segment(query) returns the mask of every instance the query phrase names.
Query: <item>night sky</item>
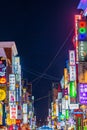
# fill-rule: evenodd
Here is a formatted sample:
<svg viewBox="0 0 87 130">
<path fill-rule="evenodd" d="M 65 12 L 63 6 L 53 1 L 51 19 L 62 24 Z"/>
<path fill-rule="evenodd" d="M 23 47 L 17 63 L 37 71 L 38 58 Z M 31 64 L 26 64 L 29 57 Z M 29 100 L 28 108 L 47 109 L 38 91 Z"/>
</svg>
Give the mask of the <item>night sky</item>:
<svg viewBox="0 0 87 130">
<path fill-rule="evenodd" d="M 46 119 L 47 114 L 48 110 L 48 98 L 41 98 L 48 95 L 48 91 L 51 90 L 52 81 L 53 82 L 55 81 L 59 82 L 63 74 L 63 69 L 65 66 L 65 62 L 68 58 L 68 50 L 73 48 L 72 40 L 73 34 L 72 28 L 74 28 L 74 15 L 78 12 L 76 8 L 79 2 L 79 0 L 14 0 L 16 1 L 11 0 L 11 1 L 7 0 L 4 0 L 0 1 L 0 41 L 15 41 L 17 46 L 18 52 L 21 59 L 21 64 L 24 78 L 27 78 L 33 85 L 33 94 L 35 97 L 35 111 L 37 118 L 42 120 Z M 45 75 L 42 74 L 44 73 Z"/>
</svg>

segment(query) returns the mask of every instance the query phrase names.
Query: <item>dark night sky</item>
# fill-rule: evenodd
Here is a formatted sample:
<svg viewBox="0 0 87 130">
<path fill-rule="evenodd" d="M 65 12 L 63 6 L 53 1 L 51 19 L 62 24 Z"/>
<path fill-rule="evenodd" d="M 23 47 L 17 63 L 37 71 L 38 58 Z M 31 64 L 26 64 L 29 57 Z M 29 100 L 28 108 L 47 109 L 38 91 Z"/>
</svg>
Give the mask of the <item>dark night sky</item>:
<svg viewBox="0 0 87 130">
<path fill-rule="evenodd" d="M 76 8 L 79 2 L 79 0 L 16 0 L 14 1 L 4 0 L 1 2 L 0 0 L 0 41 L 15 41 L 17 46 L 18 51 L 21 58 L 21 63 L 24 76 L 24 77 L 29 79 L 29 81 L 33 81 L 33 95 L 35 96 L 35 100 L 38 98 L 48 95 L 48 91 L 51 89 L 51 85 L 52 81 L 60 81 L 61 78 L 63 74 L 63 69 L 65 65 L 65 61 L 68 57 L 68 50 L 73 48 L 72 42 L 72 38 L 73 34 L 71 36 L 67 41 L 64 46 L 60 52 L 56 57 L 54 61 L 46 72 L 46 74 L 47 74 L 55 77 L 59 79 L 57 80 L 50 77 L 50 79 L 41 78 L 38 80 L 33 80 L 35 79 L 41 74 L 39 73 L 43 73 L 57 53 L 69 34 L 72 29 L 74 25 L 74 14 L 78 12 L 77 11 Z M 46 118 L 47 114 L 48 102 L 48 98 L 44 98 L 44 99 L 36 101 L 35 104 L 35 111 L 38 118 L 39 119 Z M 33 75 L 37 73 L 37 76 Z"/>
</svg>

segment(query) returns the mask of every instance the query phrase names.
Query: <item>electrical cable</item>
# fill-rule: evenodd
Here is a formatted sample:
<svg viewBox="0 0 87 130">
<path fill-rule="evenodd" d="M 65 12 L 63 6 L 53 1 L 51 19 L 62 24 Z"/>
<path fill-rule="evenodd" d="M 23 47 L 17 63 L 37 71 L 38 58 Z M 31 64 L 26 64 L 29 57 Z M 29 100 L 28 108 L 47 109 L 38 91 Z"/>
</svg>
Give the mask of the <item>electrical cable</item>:
<svg viewBox="0 0 87 130">
<path fill-rule="evenodd" d="M 55 60 L 56 58 L 59 54 L 63 48 L 65 44 L 71 36 L 71 35 L 73 32 L 74 28 L 72 28 L 72 29 L 65 40 L 62 45 L 58 50 L 56 54 L 53 58 L 52 60 L 47 67 L 40 76 L 33 80 L 32 81 L 33 84 L 36 80 L 38 80 L 34 86 L 35 86 L 39 83 L 41 79 L 45 74 L 51 66 Z"/>
<path fill-rule="evenodd" d="M 59 79 L 56 77 L 49 75 L 46 74 L 42 77 L 45 79 L 58 81 Z M 32 73 L 31 74 L 39 77 L 42 73 L 38 72 L 36 72 L 36 73 L 29 70 L 30 71 L 28 71 L 23 68 L 22 69 L 22 70 L 28 73 Z"/>
</svg>

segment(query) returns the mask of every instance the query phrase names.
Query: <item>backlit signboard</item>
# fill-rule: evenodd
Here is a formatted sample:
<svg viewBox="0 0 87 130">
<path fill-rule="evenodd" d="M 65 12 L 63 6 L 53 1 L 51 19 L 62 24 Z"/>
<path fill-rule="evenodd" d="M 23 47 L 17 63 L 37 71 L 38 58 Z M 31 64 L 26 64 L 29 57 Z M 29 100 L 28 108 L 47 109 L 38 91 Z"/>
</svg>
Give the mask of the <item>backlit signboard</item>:
<svg viewBox="0 0 87 130">
<path fill-rule="evenodd" d="M 87 84 L 80 83 L 79 86 L 79 98 L 80 104 L 87 104 Z"/>
<path fill-rule="evenodd" d="M 23 106 L 23 113 L 27 113 L 28 107 L 26 103 L 24 103 Z"/>
<path fill-rule="evenodd" d="M 79 83 L 87 83 L 87 62 L 80 62 L 78 65 L 78 79 Z"/>
<path fill-rule="evenodd" d="M 9 91 L 9 103 L 14 103 L 16 100 L 16 95 L 15 91 Z"/>
<path fill-rule="evenodd" d="M 10 105 L 10 119 L 17 119 L 17 105 L 13 104 L 14 105 Z"/>
<path fill-rule="evenodd" d="M 15 78 L 15 74 L 9 74 L 9 89 L 12 91 L 16 90 L 15 89 L 15 83 L 16 85 Z"/>
<path fill-rule="evenodd" d="M 75 51 L 73 50 L 69 50 L 69 65 L 75 65 Z"/>
<path fill-rule="evenodd" d="M 5 100 L 6 96 L 6 91 L 2 89 L 0 89 L 0 101 Z"/>
<path fill-rule="evenodd" d="M 76 66 L 71 66 L 68 68 L 70 68 L 69 72 L 70 70 L 70 81 L 76 81 Z"/>
<path fill-rule="evenodd" d="M 70 85 L 69 90 L 70 90 L 69 95 L 70 93 L 70 97 L 75 98 L 76 98 L 77 94 L 76 87 L 76 82 L 74 81 L 70 81 Z"/>
<path fill-rule="evenodd" d="M 0 84 L 6 84 L 6 59 L 2 57 L 0 57 Z"/>
<path fill-rule="evenodd" d="M 27 124 L 28 122 L 28 115 L 27 114 L 23 114 L 23 124 Z"/>
<path fill-rule="evenodd" d="M 87 41 L 80 41 L 79 44 L 79 50 L 78 55 L 80 63 L 81 62 L 87 62 Z"/>
<path fill-rule="evenodd" d="M 3 123 L 3 108 L 1 102 L 0 104 L 0 125 L 4 124 Z"/>
</svg>

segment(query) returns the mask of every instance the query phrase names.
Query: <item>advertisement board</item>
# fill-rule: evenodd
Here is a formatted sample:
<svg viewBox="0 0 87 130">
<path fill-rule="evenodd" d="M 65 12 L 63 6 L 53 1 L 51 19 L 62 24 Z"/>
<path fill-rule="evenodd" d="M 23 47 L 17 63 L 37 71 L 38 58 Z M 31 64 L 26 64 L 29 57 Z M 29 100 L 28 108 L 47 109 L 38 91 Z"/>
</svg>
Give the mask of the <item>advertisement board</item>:
<svg viewBox="0 0 87 130">
<path fill-rule="evenodd" d="M 14 103 L 16 100 L 16 95 L 15 91 L 9 91 L 9 101 L 10 103 Z"/>
<path fill-rule="evenodd" d="M 70 81 L 76 81 L 76 66 L 71 66 L 69 67 L 70 69 Z"/>
<path fill-rule="evenodd" d="M 79 62 L 87 62 L 87 41 L 80 41 L 79 44 L 79 53 L 78 51 Z"/>
<path fill-rule="evenodd" d="M 23 103 L 23 113 L 27 113 L 28 108 L 27 103 Z"/>
<path fill-rule="evenodd" d="M 70 97 L 75 98 L 76 98 L 77 94 L 76 86 L 76 82 L 74 81 L 70 81 L 70 85 L 69 90 Z"/>
<path fill-rule="evenodd" d="M 80 104 L 87 104 L 87 84 L 80 83 L 79 86 L 79 100 Z"/>
<path fill-rule="evenodd" d="M 6 59 L 4 57 L 0 57 L 0 84 L 6 84 Z"/>
<path fill-rule="evenodd" d="M 3 123 L 3 110 L 1 102 L 0 104 L 0 125 L 4 124 Z"/>
<path fill-rule="evenodd" d="M 15 64 L 14 68 L 15 74 L 19 74 L 20 72 L 20 68 L 19 70 L 20 66 L 19 68 L 20 62 L 20 57 L 15 57 Z"/>
<path fill-rule="evenodd" d="M 11 105 L 10 106 L 10 119 L 17 119 L 17 105 L 15 104 Z"/>
<path fill-rule="evenodd" d="M 27 114 L 23 114 L 23 124 L 27 124 L 28 122 L 28 115 Z"/>
<path fill-rule="evenodd" d="M 69 65 L 75 65 L 75 51 L 73 50 L 69 50 Z"/>
<path fill-rule="evenodd" d="M 78 65 L 78 79 L 79 83 L 87 83 L 87 62 L 80 62 Z"/>
<path fill-rule="evenodd" d="M 15 83 L 16 85 L 15 78 L 15 74 L 9 74 L 9 90 L 14 91 L 15 89 Z"/>
<path fill-rule="evenodd" d="M 69 104 L 69 108 L 72 109 L 79 109 L 79 104 Z"/>
<path fill-rule="evenodd" d="M 4 100 L 6 97 L 6 91 L 2 89 L 0 89 L 0 101 Z"/>
</svg>

